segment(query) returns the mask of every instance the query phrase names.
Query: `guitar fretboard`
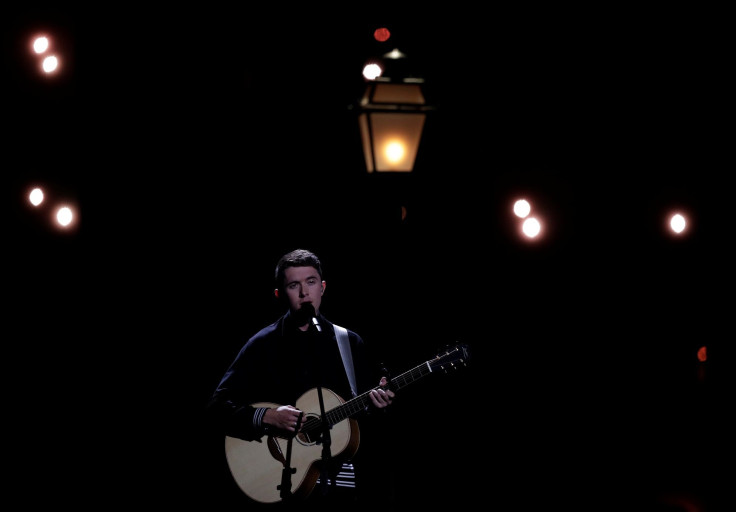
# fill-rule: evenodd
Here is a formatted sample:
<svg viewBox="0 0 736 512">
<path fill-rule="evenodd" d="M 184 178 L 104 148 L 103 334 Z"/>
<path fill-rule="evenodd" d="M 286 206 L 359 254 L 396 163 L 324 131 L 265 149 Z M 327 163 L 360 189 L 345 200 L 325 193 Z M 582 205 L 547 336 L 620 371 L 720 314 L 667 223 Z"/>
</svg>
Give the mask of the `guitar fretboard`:
<svg viewBox="0 0 736 512">
<path fill-rule="evenodd" d="M 468 351 L 466 345 L 460 345 L 442 355 L 421 364 L 391 379 L 389 383 L 389 388 L 394 391 L 401 389 L 427 375 L 439 368 L 443 369 L 447 366 L 457 367 L 456 362 L 465 363 L 468 356 Z M 370 393 L 374 390 L 380 389 L 380 385 L 326 412 L 325 415 L 328 425 L 332 426 L 366 409 L 370 404 Z M 307 433 L 322 427 L 322 421 L 318 418 L 309 418 L 303 426 L 302 431 Z"/>
<path fill-rule="evenodd" d="M 370 393 L 374 390 L 381 388 L 377 385 L 376 387 L 362 394 L 327 412 L 326 414 L 329 425 L 333 425 L 366 409 L 370 403 Z M 392 379 L 390 382 L 389 388 L 393 390 L 398 390 L 432 372 L 429 362 L 424 362 L 416 367 Z"/>
</svg>

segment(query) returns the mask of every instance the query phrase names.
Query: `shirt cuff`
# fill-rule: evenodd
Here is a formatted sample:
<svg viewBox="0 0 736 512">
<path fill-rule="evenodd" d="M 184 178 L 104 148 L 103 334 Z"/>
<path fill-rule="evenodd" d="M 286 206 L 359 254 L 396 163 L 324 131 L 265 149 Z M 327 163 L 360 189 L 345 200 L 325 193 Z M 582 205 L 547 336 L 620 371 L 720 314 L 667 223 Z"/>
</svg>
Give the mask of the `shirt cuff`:
<svg viewBox="0 0 736 512">
<path fill-rule="evenodd" d="M 253 425 L 256 429 L 260 429 L 268 432 L 268 425 L 264 424 L 262 421 L 266 411 L 270 408 L 267 407 L 256 408 L 253 418 Z"/>
</svg>

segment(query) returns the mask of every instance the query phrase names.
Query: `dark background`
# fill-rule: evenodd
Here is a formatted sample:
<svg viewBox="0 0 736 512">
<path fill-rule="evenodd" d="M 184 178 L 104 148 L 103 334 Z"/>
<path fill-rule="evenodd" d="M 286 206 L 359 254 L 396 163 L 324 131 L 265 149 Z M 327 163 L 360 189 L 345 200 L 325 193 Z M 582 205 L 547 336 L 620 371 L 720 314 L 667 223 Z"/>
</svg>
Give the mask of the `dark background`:
<svg viewBox="0 0 736 512">
<path fill-rule="evenodd" d="M 397 374 L 460 342 L 470 345 L 472 356 L 466 369 L 404 389 L 391 412 L 382 468 L 390 485 L 385 506 L 468 503 L 477 500 L 514 509 L 565 507 L 657 510 L 689 500 L 719 511 L 733 500 L 727 486 L 732 448 L 728 385 L 732 264 L 729 176 L 732 164 L 726 129 L 733 112 L 723 16 L 716 12 L 621 10 L 462 9 L 402 16 L 376 7 L 370 14 L 331 9 L 131 8 L 3 8 L 4 106 L 3 165 L 8 295 L 7 367 L 8 415 L 12 420 L 13 482 L 40 486 L 26 500 L 50 499 L 98 508 L 108 503 L 207 504 L 212 508 L 244 504 L 222 473 L 219 439 L 213 441 L 200 421 L 205 402 L 246 337 L 282 313 L 272 296 L 272 271 L 281 254 L 300 246 L 322 256 L 328 286 L 322 310 L 328 318 L 360 332 Z M 412 71 L 426 79 L 425 94 L 433 106 L 412 175 L 369 175 L 365 171 L 354 106 L 364 87 L 360 72 L 365 59 L 396 47 L 408 54 Z M 37 81 L 22 51 L 23 38 L 38 21 L 62 34 L 70 72 L 53 84 Z M 73 196 L 81 206 L 80 225 L 72 236 L 57 234 L 21 203 L 28 181 L 44 181 L 57 196 Z M 512 230 L 511 199 L 525 193 L 550 221 L 549 237 L 535 246 L 521 245 Z M 692 231 L 682 240 L 666 237 L 661 225 L 666 208 L 678 206 L 692 213 Z M 371 35 L 378 26 L 388 26 L 393 38 L 380 45 Z M 707 344 L 710 360 L 700 364 L 694 354 Z M 30 136 L 39 124 L 45 132 L 39 141 Z"/>
</svg>

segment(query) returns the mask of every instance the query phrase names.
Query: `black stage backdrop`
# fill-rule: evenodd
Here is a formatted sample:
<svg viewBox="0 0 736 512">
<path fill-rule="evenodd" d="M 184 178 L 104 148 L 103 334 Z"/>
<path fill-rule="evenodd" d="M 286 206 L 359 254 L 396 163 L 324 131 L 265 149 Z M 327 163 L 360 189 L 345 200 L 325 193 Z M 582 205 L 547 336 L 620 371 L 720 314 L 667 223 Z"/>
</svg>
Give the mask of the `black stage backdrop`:
<svg viewBox="0 0 736 512">
<path fill-rule="evenodd" d="M 213 439 L 201 422 L 205 402 L 246 337 L 281 314 L 272 296 L 272 270 L 280 254 L 300 246 L 321 254 L 328 283 L 323 310 L 329 319 L 359 331 L 398 374 L 458 343 L 469 344 L 472 356 L 466 368 L 403 389 L 388 417 L 385 450 L 386 507 L 463 504 L 480 499 L 497 508 L 527 510 L 545 507 L 646 510 L 691 500 L 717 510 L 731 499 L 717 478 L 732 452 L 725 383 L 729 370 L 729 293 L 733 286 L 727 179 L 732 163 L 722 120 L 730 117 L 722 21 L 716 14 L 683 12 L 503 11 L 411 16 L 346 13 L 276 13 L 212 8 L 97 10 L 3 9 L 4 54 L 9 86 L 4 166 L 9 297 L 5 383 L 12 422 L 13 482 L 39 486 L 26 500 L 48 500 L 97 508 L 109 504 L 247 506 L 224 472 L 220 439 Z M 425 80 L 427 97 L 436 107 L 427 124 L 414 174 L 368 175 L 364 167 L 353 106 L 365 87 L 359 72 L 365 59 L 396 47 L 404 50 Z M 75 75 L 54 87 L 37 83 L 18 54 L 20 37 L 39 19 L 65 34 Z M 18 197 L 30 181 L 46 182 L 57 195 L 72 194 L 81 206 L 81 221 L 73 237 L 55 234 L 29 213 Z M 521 245 L 513 232 L 509 201 L 523 193 L 551 220 L 550 237 L 534 247 Z M 661 211 L 682 204 L 694 214 L 694 230 L 683 242 L 663 236 Z M 372 30 L 381 25 L 390 27 L 393 39 L 383 45 L 372 40 Z M 40 141 L 29 136 L 38 121 L 46 128 Z M 710 350 L 706 365 L 694 356 L 703 344 Z"/>
</svg>

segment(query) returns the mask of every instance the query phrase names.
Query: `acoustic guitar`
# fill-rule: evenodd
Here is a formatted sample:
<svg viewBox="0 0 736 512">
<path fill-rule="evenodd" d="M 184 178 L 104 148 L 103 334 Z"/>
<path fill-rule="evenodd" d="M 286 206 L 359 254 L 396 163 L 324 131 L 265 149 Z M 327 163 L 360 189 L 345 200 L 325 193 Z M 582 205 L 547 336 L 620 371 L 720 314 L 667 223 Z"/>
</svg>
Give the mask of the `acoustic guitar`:
<svg viewBox="0 0 736 512">
<path fill-rule="evenodd" d="M 257 440 L 248 441 L 225 435 L 225 452 L 229 470 L 238 486 L 249 498 L 262 503 L 275 503 L 287 498 L 306 498 L 311 492 L 321 474 L 317 463 L 322 457 L 321 436 L 326 424 L 329 429 L 331 457 L 347 460 L 356 453 L 359 445 L 359 433 L 358 422 L 352 417 L 370 405 L 370 390 L 347 401 L 329 389 L 322 388 L 325 418 L 320 417 L 319 393 L 316 387 L 304 393 L 296 402 L 295 407 L 305 412 L 300 431 L 295 436 L 291 433 L 269 435 Z M 388 388 L 397 391 L 427 375 L 438 372 L 447 372 L 464 366 L 469 358 L 468 345 L 460 344 L 391 379 Z M 279 404 L 262 402 L 251 404 L 255 407 L 279 407 Z"/>
</svg>

